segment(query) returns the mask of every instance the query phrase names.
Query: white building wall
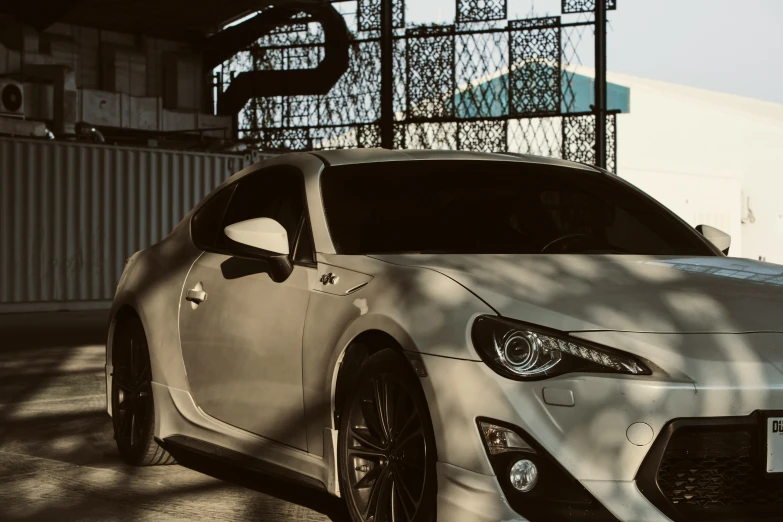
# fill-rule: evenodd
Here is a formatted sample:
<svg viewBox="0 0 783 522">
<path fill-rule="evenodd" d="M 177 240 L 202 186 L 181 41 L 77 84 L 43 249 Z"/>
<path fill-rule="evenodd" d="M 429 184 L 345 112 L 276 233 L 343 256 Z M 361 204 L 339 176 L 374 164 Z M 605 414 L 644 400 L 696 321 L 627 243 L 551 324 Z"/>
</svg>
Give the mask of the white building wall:
<svg viewBox="0 0 783 522">
<path fill-rule="evenodd" d="M 729 255 L 758 259 L 783 264 L 783 162 L 778 158 L 783 144 L 783 105 L 765 102 L 617 74 L 608 73 L 608 81 L 631 88 L 631 113 L 618 116 L 618 174 L 641 188 L 670 208 L 692 225 L 710 224 L 732 234 L 733 246 Z M 579 73 L 592 75 L 592 71 L 580 69 Z"/>
<path fill-rule="evenodd" d="M 723 175 L 673 172 L 639 169 L 622 169 L 622 177 L 635 185 L 666 206 L 688 223 L 694 227 L 699 224 L 711 225 L 730 234 L 732 238 L 730 256 L 741 256 L 743 251 L 741 216 L 741 175 L 729 173 Z"/>
</svg>

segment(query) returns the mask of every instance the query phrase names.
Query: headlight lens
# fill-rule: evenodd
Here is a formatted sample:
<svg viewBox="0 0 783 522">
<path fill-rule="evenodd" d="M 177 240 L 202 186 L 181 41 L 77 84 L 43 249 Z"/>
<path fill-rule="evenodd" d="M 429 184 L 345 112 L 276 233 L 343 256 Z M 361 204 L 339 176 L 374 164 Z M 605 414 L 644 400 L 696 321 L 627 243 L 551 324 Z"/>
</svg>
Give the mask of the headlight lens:
<svg viewBox="0 0 783 522">
<path fill-rule="evenodd" d="M 651 374 L 650 370 L 634 356 L 604 347 L 582 341 L 575 342 L 565 334 L 501 318 L 489 316 L 479 316 L 473 324 L 472 335 L 474 344 L 479 354 L 494 370 L 503 375 L 514 379 L 535 380 L 573 372 L 607 372 L 636 375 Z"/>
</svg>

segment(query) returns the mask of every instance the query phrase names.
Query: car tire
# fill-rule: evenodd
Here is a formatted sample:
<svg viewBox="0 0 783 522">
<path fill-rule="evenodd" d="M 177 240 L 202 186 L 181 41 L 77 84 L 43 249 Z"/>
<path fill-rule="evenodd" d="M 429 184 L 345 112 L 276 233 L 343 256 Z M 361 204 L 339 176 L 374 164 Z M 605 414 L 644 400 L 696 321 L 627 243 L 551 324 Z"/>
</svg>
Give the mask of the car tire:
<svg viewBox="0 0 783 522">
<path fill-rule="evenodd" d="M 112 375 L 111 386 L 112 416 L 114 436 L 121 458 L 129 464 L 139 466 L 163 465 L 176 463 L 174 458 L 154 440 L 155 424 L 155 413 L 151 382 L 152 383 L 151 366 L 146 336 L 141 321 L 136 317 L 127 317 L 117 323 L 112 344 Z"/>
<path fill-rule="evenodd" d="M 355 385 L 347 395 L 343 405 L 338 440 L 338 465 L 341 495 L 345 499 L 352 522 L 433 522 L 436 518 L 436 498 L 437 490 L 436 467 L 437 458 L 432 424 L 421 384 L 404 357 L 394 350 L 385 349 L 369 357 L 360 368 Z"/>
</svg>

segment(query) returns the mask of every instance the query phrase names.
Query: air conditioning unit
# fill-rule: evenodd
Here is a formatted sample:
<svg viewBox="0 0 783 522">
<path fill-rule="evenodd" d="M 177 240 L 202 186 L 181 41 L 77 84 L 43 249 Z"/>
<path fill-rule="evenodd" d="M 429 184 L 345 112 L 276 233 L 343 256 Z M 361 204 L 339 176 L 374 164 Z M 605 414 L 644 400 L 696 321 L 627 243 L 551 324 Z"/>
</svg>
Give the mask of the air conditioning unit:
<svg viewBox="0 0 783 522">
<path fill-rule="evenodd" d="M 24 116 L 24 89 L 22 83 L 6 79 L 0 78 L 0 115 L 9 116 L 16 116 L 20 117 Z"/>
</svg>

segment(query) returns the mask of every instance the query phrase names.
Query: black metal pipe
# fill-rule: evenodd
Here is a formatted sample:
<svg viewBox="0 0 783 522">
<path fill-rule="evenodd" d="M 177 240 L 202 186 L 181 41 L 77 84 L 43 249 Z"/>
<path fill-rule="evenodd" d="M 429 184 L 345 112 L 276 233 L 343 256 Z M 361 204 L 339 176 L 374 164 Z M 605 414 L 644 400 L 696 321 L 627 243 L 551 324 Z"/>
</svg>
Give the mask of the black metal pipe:
<svg viewBox="0 0 783 522">
<path fill-rule="evenodd" d="M 394 86 L 393 67 L 393 0 L 382 0 L 381 27 L 381 120 L 380 124 L 381 142 L 381 147 L 391 150 L 394 146 L 394 139 L 393 122 L 394 118 L 393 97 Z"/>
<path fill-rule="evenodd" d="M 204 67 L 207 71 L 213 69 L 249 46 L 278 27 L 290 22 L 292 17 L 300 12 L 298 8 L 284 7 L 272 7 L 260 13 L 246 21 L 218 32 L 195 45 L 202 53 Z"/>
<path fill-rule="evenodd" d="M 324 33 L 324 54 L 322 60 L 315 68 L 274 70 L 255 70 L 242 72 L 233 79 L 218 101 L 218 115 L 232 115 L 238 113 L 252 97 L 310 95 L 327 94 L 347 69 L 349 64 L 349 34 L 343 17 L 330 3 L 308 4 L 297 4 L 297 9 L 310 15 L 311 19 L 320 23 Z M 259 38 L 276 26 L 267 24 L 270 20 L 279 25 L 283 23 L 289 13 L 281 8 L 273 7 L 254 18 L 264 17 L 262 21 L 246 26 L 252 19 L 236 27 L 224 39 L 212 41 L 213 53 L 210 59 L 214 61 L 224 58 L 228 49 L 235 53 L 238 49 L 236 45 L 246 45 L 248 37 Z M 282 9 L 277 16 L 269 13 L 277 9 Z"/>
<path fill-rule="evenodd" d="M 606 146 L 607 142 L 606 125 L 607 92 L 606 75 L 606 59 L 607 55 L 606 42 L 606 0 L 595 0 L 595 95 L 594 112 L 596 117 L 595 132 L 595 163 L 598 167 L 606 168 L 607 162 L 607 153 Z"/>
</svg>

